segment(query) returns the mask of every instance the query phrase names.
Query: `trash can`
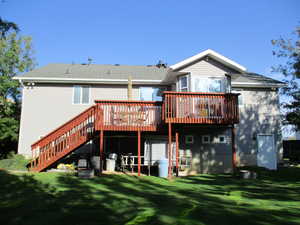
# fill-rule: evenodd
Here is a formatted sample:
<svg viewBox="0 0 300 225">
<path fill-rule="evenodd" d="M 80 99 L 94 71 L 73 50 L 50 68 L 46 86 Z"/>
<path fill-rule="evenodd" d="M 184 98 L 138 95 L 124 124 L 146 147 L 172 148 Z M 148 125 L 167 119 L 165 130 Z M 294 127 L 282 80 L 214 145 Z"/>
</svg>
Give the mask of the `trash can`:
<svg viewBox="0 0 300 225">
<path fill-rule="evenodd" d="M 106 170 L 110 172 L 114 172 L 115 171 L 116 161 L 115 159 L 106 159 Z"/>
<path fill-rule="evenodd" d="M 162 160 L 161 158 L 158 162 L 159 176 L 160 177 L 162 177 L 167 178 L 168 176 L 168 159 L 164 158 Z"/>
<path fill-rule="evenodd" d="M 100 156 L 94 156 L 90 158 L 92 159 L 91 160 L 92 168 L 95 169 L 96 175 L 100 174 L 102 172 L 102 168 L 100 160 Z"/>
</svg>

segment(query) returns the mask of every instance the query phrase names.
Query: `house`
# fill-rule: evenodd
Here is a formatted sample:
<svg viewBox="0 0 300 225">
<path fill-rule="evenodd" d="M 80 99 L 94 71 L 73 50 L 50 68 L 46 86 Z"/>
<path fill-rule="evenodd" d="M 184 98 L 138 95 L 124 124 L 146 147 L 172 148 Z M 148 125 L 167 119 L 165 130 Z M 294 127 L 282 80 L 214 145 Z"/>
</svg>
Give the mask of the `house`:
<svg viewBox="0 0 300 225">
<path fill-rule="evenodd" d="M 173 166 L 177 172 L 200 173 L 231 172 L 234 166 L 255 165 L 276 169 L 277 162 L 281 159 L 282 149 L 278 90 L 285 83 L 257 74 L 248 72 L 245 67 L 212 50 L 207 50 L 169 67 L 163 64 L 144 66 L 104 65 L 50 64 L 13 78 L 20 81 L 23 87 L 21 120 L 18 152 L 34 159 L 31 166 L 33 171 L 42 171 L 54 165 L 61 159 L 79 148 L 84 149 L 94 155 L 98 155 L 103 159 L 110 153 L 117 153 L 122 159 L 125 165 L 131 164 L 140 173 L 144 166 L 149 167 L 154 166 L 161 157 L 168 157 L 170 174 Z"/>
</svg>

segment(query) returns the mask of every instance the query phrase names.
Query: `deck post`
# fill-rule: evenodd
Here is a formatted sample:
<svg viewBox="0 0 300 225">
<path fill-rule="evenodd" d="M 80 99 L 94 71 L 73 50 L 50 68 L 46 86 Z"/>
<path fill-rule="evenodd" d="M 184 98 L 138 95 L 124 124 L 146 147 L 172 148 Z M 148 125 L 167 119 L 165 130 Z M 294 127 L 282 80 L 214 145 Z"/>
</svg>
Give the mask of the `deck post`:
<svg viewBox="0 0 300 225">
<path fill-rule="evenodd" d="M 34 154 L 34 148 L 31 152 L 32 157 L 31 155 L 30 169 L 31 168 L 32 170 L 33 166 Z"/>
<path fill-rule="evenodd" d="M 168 156 L 169 160 L 168 171 L 168 177 L 171 178 L 172 176 L 172 157 L 171 159 L 172 155 L 171 153 L 172 149 L 172 135 L 171 130 L 172 132 L 171 128 L 172 130 L 171 126 L 171 123 L 168 123 Z"/>
<path fill-rule="evenodd" d="M 236 133 L 236 127 L 235 129 L 234 124 L 232 124 L 232 136 L 231 134 L 232 140 L 232 164 L 233 172 L 235 171 L 236 167 L 236 145 L 235 141 Z"/>
<path fill-rule="evenodd" d="M 140 141 L 141 137 L 141 132 L 142 131 L 138 130 L 138 176 L 140 176 L 141 170 L 141 151 L 140 146 L 141 148 L 141 142 L 140 144 L 141 140 Z"/>
<path fill-rule="evenodd" d="M 177 130 L 175 135 L 176 143 L 176 175 L 178 178 L 179 170 L 179 139 L 178 141 L 179 137 L 178 131 Z"/>
<path fill-rule="evenodd" d="M 102 173 L 104 161 L 104 156 L 103 151 L 104 153 L 103 145 L 103 141 L 104 131 L 102 130 L 100 130 L 100 173 Z"/>
</svg>

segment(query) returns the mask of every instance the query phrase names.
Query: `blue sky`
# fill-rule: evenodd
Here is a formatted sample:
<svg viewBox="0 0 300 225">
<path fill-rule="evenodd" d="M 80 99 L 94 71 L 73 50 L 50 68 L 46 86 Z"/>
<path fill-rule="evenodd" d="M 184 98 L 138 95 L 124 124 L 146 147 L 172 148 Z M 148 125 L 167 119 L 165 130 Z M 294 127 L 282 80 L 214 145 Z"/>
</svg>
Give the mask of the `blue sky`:
<svg viewBox="0 0 300 225">
<path fill-rule="evenodd" d="M 56 62 L 61 63 L 85 63 L 90 56 L 96 64 L 116 64 L 145 65 L 157 63 L 160 58 L 170 65 L 210 48 L 243 65 L 250 71 L 264 74 L 270 76 L 270 67 L 279 62 L 272 54 L 273 47 L 270 41 L 281 36 L 291 37 L 291 33 L 300 22 L 300 0 L 276 0 L 244 1 L 230 0 L 224 1 L 176 0 L 112 0 L 108 1 L 94 0 L 6 0 L 0 4 L 0 14 L 2 18 L 16 23 L 20 26 L 22 35 L 32 35 L 38 66 Z"/>
</svg>

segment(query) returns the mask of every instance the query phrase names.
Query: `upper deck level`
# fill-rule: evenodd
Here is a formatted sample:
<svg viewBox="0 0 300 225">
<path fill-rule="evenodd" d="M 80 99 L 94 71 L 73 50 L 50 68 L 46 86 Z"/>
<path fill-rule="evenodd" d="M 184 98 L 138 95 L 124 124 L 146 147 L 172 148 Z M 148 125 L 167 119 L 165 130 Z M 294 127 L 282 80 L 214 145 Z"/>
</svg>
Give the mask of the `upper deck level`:
<svg viewBox="0 0 300 225">
<path fill-rule="evenodd" d="M 239 122 L 238 103 L 238 94 L 226 93 L 199 93 L 177 92 L 163 92 L 163 102 L 146 101 L 114 100 L 96 100 L 97 109 L 96 128 L 98 130 L 123 131 L 135 131 L 139 130 L 144 131 L 157 131 L 162 123 L 201 124 L 233 124 Z"/>
</svg>

